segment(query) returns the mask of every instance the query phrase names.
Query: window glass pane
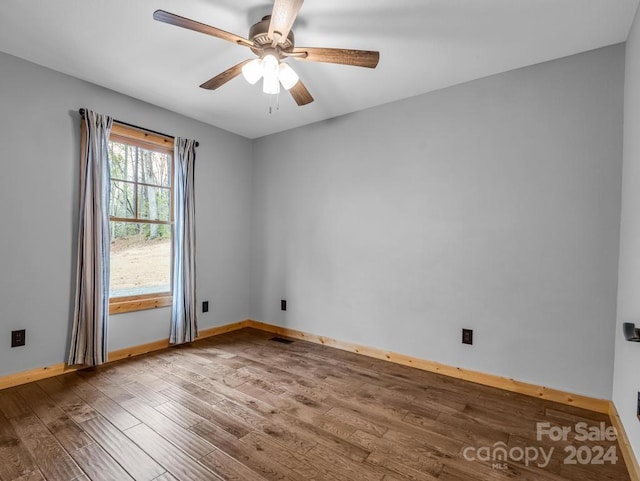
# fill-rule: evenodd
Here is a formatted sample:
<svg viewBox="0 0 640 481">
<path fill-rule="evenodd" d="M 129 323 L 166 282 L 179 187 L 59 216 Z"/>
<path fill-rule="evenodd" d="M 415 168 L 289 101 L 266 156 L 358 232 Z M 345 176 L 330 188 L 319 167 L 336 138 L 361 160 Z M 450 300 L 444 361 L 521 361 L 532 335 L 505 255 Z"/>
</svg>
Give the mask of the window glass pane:
<svg viewBox="0 0 640 481">
<path fill-rule="evenodd" d="M 171 156 L 167 154 L 139 148 L 138 179 L 140 183 L 150 184 L 168 187 L 170 186 L 170 176 Z"/>
<path fill-rule="evenodd" d="M 169 292 L 171 279 L 171 226 L 167 225 L 121 222 L 111 222 L 110 292 L 110 297 L 120 297 Z"/>
<path fill-rule="evenodd" d="M 137 147 L 130 145 L 109 141 L 109 151 L 110 173 L 112 179 L 135 181 L 136 170 L 135 165 Z"/>
<path fill-rule="evenodd" d="M 111 217 L 128 218 L 135 218 L 135 199 L 134 194 L 135 184 L 119 181 L 111 180 L 110 203 L 110 207 L 109 212 Z"/>
<path fill-rule="evenodd" d="M 166 221 L 170 221 L 171 214 L 170 207 L 171 193 L 170 189 L 143 185 L 138 185 L 138 219 L 144 219 Z"/>
</svg>

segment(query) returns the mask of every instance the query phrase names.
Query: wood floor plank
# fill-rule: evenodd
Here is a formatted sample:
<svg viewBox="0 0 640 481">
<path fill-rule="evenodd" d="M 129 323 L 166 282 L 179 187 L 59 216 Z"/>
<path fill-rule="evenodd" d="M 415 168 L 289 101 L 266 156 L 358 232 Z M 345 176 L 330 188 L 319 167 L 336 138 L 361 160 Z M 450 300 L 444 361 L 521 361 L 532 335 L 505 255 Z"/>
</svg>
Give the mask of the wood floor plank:
<svg viewBox="0 0 640 481">
<path fill-rule="evenodd" d="M 193 433 L 175 423 L 150 406 L 146 405 L 138 399 L 132 399 L 122 403 L 122 406 L 143 422 L 143 423 L 168 440 L 174 443 L 193 458 L 198 459 L 212 452 L 215 448 L 213 445 L 199 437 Z"/>
<path fill-rule="evenodd" d="M 164 372 L 163 379 L 173 385 L 170 388 L 159 392 L 162 393 L 171 389 L 179 389 L 191 395 L 199 400 L 208 404 L 215 404 L 221 400 L 222 396 L 213 390 L 208 384 L 206 378 L 198 376 L 191 372 L 179 367 L 174 367 L 165 373 Z M 207 387 L 201 385 L 206 383 Z"/>
<path fill-rule="evenodd" d="M 335 478 L 342 481 L 381 481 L 387 473 L 384 468 L 363 463 L 355 463 L 350 459 L 333 450 L 331 450 L 322 445 L 318 445 L 310 451 L 306 457 L 307 460 L 322 473 L 326 473 Z"/>
<path fill-rule="evenodd" d="M 395 474 L 387 476 L 398 478 L 402 480 L 421 481 L 433 481 L 440 480 L 442 466 L 438 465 L 437 469 L 425 468 L 421 469 L 410 463 L 406 464 L 403 460 L 376 452 L 374 452 L 367 458 L 366 463 L 375 466 L 380 466 Z M 435 470 L 439 475 L 432 474 Z"/>
<path fill-rule="evenodd" d="M 60 444 L 41 421 L 34 415 L 28 415 L 18 418 L 12 418 L 10 421 L 19 437 L 22 443 L 27 449 L 45 477 L 49 481 L 66 481 L 71 480 L 82 475 L 82 471 Z"/>
<path fill-rule="evenodd" d="M 9 421 L 1 411 L 0 413 L 0 480 L 13 480 L 37 470 L 37 466 L 33 459 Z"/>
<path fill-rule="evenodd" d="M 369 453 L 349 443 L 345 438 L 354 431 L 347 429 L 345 437 L 341 438 L 338 430 L 327 425 L 322 422 L 311 422 L 307 419 L 300 419 L 286 412 L 274 411 L 268 408 L 257 406 L 256 401 L 248 400 L 243 404 L 259 411 L 260 415 L 256 415 L 240 403 L 236 403 L 227 398 L 219 401 L 217 405 L 225 413 L 234 415 L 236 419 L 241 419 L 249 429 L 257 429 L 273 437 L 275 441 L 290 449 L 303 454 L 313 447 L 318 443 L 322 443 L 331 448 L 338 448 L 355 459 L 364 459 Z M 299 408 L 309 407 L 307 403 L 301 402 Z M 260 391 L 267 394 L 278 395 L 271 391 Z M 319 409 L 318 413 L 324 413 L 326 409 Z M 299 402 L 300 398 L 293 397 Z M 243 384 L 239 389 L 247 384 Z"/>
<path fill-rule="evenodd" d="M 140 424 L 125 431 L 125 434 L 146 452 L 159 462 L 159 463 L 179 481 L 224 481 L 204 466 L 158 434 L 146 425 Z"/>
<path fill-rule="evenodd" d="M 324 416 L 327 418 L 342 422 L 354 427 L 355 430 L 361 430 L 372 434 L 379 437 L 383 436 L 387 432 L 389 427 L 377 424 L 368 420 L 365 412 L 349 409 L 345 407 L 332 407 Z"/>
<path fill-rule="evenodd" d="M 585 422 L 588 424 L 596 424 L 600 422 L 604 422 L 610 426 L 610 418 L 604 414 L 579 409 L 577 408 L 560 410 L 555 406 L 551 407 L 549 406 L 545 406 L 544 415 L 548 418 L 552 420 L 558 421 L 563 424 L 568 424 L 566 423 L 574 424 L 580 422 Z"/>
<path fill-rule="evenodd" d="M 218 364 L 214 366 L 212 361 L 185 350 L 182 350 L 176 353 L 178 361 L 180 367 L 202 375 L 209 379 L 214 380 L 222 384 L 234 387 L 245 382 L 244 377 L 237 371 L 233 369 L 225 368 L 224 365 Z"/>
<path fill-rule="evenodd" d="M 321 444 L 344 453 L 353 459 L 358 460 L 364 459 L 369 453 L 361 448 L 350 443 L 347 439 L 340 437 L 340 433 L 332 430 L 325 430 L 323 423 L 315 423 L 310 420 L 299 418 L 292 414 L 275 410 L 263 412 L 258 415 L 251 413 L 249 409 L 231 401 L 221 401 L 219 404 L 220 408 L 244 420 L 254 430 L 260 431 L 268 435 L 277 443 L 299 454 L 304 454 L 317 445 Z"/>
<path fill-rule="evenodd" d="M 135 376 L 135 381 L 140 383 L 154 392 L 157 393 L 164 389 L 172 387 L 173 386 L 162 379 L 162 378 L 155 373 L 145 371 L 140 373 Z M 137 362 L 146 364 L 149 362 L 148 357 L 143 357 Z"/>
<path fill-rule="evenodd" d="M 21 387 L 19 393 L 26 403 L 36 415 L 46 426 L 60 444 L 69 452 L 79 449 L 92 443 L 92 439 L 74 422 L 67 415 L 43 389 L 37 383 L 32 383 Z"/>
<path fill-rule="evenodd" d="M 423 429 L 428 432 L 436 433 L 441 435 L 458 441 L 467 445 L 476 446 L 480 446 L 491 445 L 498 442 L 508 443 L 510 435 L 502 431 L 491 429 L 490 427 L 467 422 L 455 416 L 446 415 L 440 416 L 435 419 L 428 418 L 414 413 L 409 413 L 402 421 L 408 424 Z"/>
<path fill-rule="evenodd" d="M 155 460 L 148 455 L 133 442 L 128 437 L 102 417 L 97 417 L 81 423 L 81 427 L 112 457 L 124 468 L 127 473 L 137 481 L 150 481 L 164 473 L 165 469 L 158 464 Z"/>
<path fill-rule="evenodd" d="M 214 451 L 201 459 L 201 463 L 225 481 L 266 481 L 266 479 L 240 462 L 219 449 L 215 449 Z"/>
<path fill-rule="evenodd" d="M 255 362 L 264 363 L 267 359 L 269 364 L 278 368 L 285 372 L 313 381 L 320 381 L 337 389 L 350 391 L 357 388 L 359 384 L 333 372 L 325 369 L 317 373 L 318 365 L 313 363 L 307 362 L 301 359 L 291 358 L 284 355 L 276 350 L 269 350 L 265 349 L 252 351 L 245 349 L 236 353 L 239 357 L 247 358 Z"/>
<path fill-rule="evenodd" d="M 198 386 L 202 387 L 208 390 L 213 391 L 218 395 L 217 401 L 214 403 L 217 405 L 227 401 L 232 401 L 263 414 L 269 413 L 273 410 L 274 406 L 273 402 L 267 402 L 273 398 L 269 396 L 267 400 L 262 394 L 266 392 L 260 389 L 260 396 L 246 394 L 241 388 L 247 383 L 235 387 L 231 387 L 215 380 L 210 379 L 203 382 L 197 381 Z"/>
<path fill-rule="evenodd" d="M 96 384 L 92 384 L 101 392 L 109 398 L 114 401 L 118 404 L 121 404 L 136 397 L 133 393 L 125 389 L 119 385 L 116 386 L 112 385 Z"/>
<path fill-rule="evenodd" d="M 77 463 L 85 472 L 92 481 L 132 481 L 133 479 L 103 448 L 96 444 L 91 444 L 71 453 L 72 456 Z"/>
<path fill-rule="evenodd" d="M 0 412 L 7 418 L 11 418 L 30 414 L 31 410 L 24 402 L 23 398 L 21 397 L 17 388 L 0 391 Z"/>
<path fill-rule="evenodd" d="M 76 385 L 75 391 L 78 395 L 106 419 L 119 429 L 124 430 L 134 426 L 141 422 L 129 413 L 115 401 L 110 398 L 89 383 L 87 382 Z"/>
<path fill-rule="evenodd" d="M 61 445 L 69 452 L 79 449 L 91 443 L 92 439 L 75 423 L 65 415 L 47 424 L 47 427 Z"/>
<path fill-rule="evenodd" d="M 238 438 L 242 437 L 251 430 L 250 426 L 234 417 L 225 415 L 224 413 L 216 409 L 210 404 L 177 388 L 173 387 L 160 392 L 184 408 L 192 412 L 221 427 L 226 431 Z"/>
<path fill-rule="evenodd" d="M 40 419 L 45 424 L 59 419 L 65 415 L 61 408 L 49 397 L 47 393 L 42 390 L 37 384 L 31 383 L 20 387 L 18 392 L 23 400 Z"/>
<path fill-rule="evenodd" d="M 99 413 L 78 396 L 74 391 L 64 386 L 61 381 L 64 376 L 57 378 L 50 378 L 37 383 L 57 404 L 67 415 L 77 423 L 99 416 Z"/>
<path fill-rule="evenodd" d="M 18 478 L 16 478 L 12 481 L 46 481 L 40 470 L 36 470 L 26 474 Z"/>
<path fill-rule="evenodd" d="M 242 443 L 246 444 L 261 454 L 283 466 L 305 479 L 314 479 L 318 476 L 318 470 L 311 465 L 304 456 L 297 455 L 291 451 L 284 449 L 265 434 L 260 432 L 252 432 L 245 436 L 241 439 Z"/>
<path fill-rule="evenodd" d="M 317 445 L 317 440 L 313 437 L 308 435 L 303 429 L 299 429 L 299 427 L 292 418 L 289 422 L 276 412 L 270 414 L 268 418 L 256 413 L 237 404 L 227 401 L 220 404 L 221 409 L 239 419 L 241 419 L 249 426 L 251 431 L 256 430 L 260 431 L 270 436 L 284 447 L 300 454 L 304 454 Z"/>
<path fill-rule="evenodd" d="M 134 381 L 123 385 L 123 388 L 130 392 L 136 397 L 144 401 L 148 405 L 154 407 L 158 405 L 162 404 L 168 401 L 168 399 L 152 389 L 141 382 Z"/>
<path fill-rule="evenodd" d="M 434 432 L 429 433 L 429 435 L 418 436 L 414 436 L 407 432 L 401 432 L 394 429 L 389 429 L 383 436 L 383 438 L 408 449 L 414 449 L 428 451 L 433 449 L 442 454 L 454 456 L 459 454 L 463 446 L 463 442 Z"/>
<path fill-rule="evenodd" d="M 167 371 L 167 373 L 176 375 L 177 377 L 169 377 L 169 379 L 174 385 L 211 404 L 217 404 L 226 398 L 237 399 L 241 394 L 234 388 L 216 378 L 206 377 L 195 371 L 202 367 L 198 365 L 192 365 L 185 368 L 185 364 L 181 363 L 180 368 L 172 371 Z M 246 402 L 256 403 L 261 402 L 257 399 L 249 399 L 246 396 Z"/>
<path fill-rule="evenodd" d="M 470 473 L 463 471 L 457 469 L 457 468 L 449 466 L 445 466 L 442 471 L 440 475 L 437 479 L 443 481 L 476 481 L 479 479 L 477 473 Z"/>
<path fill-rule="evenodd" d="M 213 347 L 209 347 L 205 350 L 201 349 L 200 346 L 194 346 L 196 349 L 193 351 L 195 355 L 201 356 L 212 361 L 217 364 L 221 358 L 226 359 L 232 359 L 236 356 L 223 350 Z"/>
<path fill-rule="evenodd" d="M 168 401 L 162 404 L 154 406 L 155 409 L 177 424 L 187 429 L 201 422 L 206 420 L 206 419 L 187 409 L 185 409 L 172 401 Z"/>
<path fill-rule="evenodd" d="M 353 442 L 371 451 L 371 455 L 367 457 L 367 462 L 386 467 L 392 470 L 398 470 L 394 463 L 399 463 L 404 466 L 408 467 L 415 471 L 432 475 L 437 476 L 442 468 L 442 462 L 436 451 L 432 449 L 416 449 L 411 446 L 409 448 L 400 445 L 388 439 L 383 438 L 379 438 L 371 434 L 361 431 L 356 431 L 351 438 Z"/>
<path fill-rule="evenodd" d="M 164 474 L 154 479 L 153 481 L 177 481 L 175 477 L 174 477 L 169 473 L 164 473 Z"/>
<path fill-rule="evenodd" d="M 276 459 L 263 454 L 263 451 L 259 449 L 242 442 L 217 426 L 206 421 L 191 428 L 192 431 L 213 443 L 222 451 L 231 457 L 269 481 L 296 481 L 301 479 L 296 473 L 284 465 L 279 463 Z M 201 459 L 204 464 L 210 464 L 214 467 L 219 461 L 219 454 L 215 452 Z M 286 449 L 280 447 L 281 452 L 286 453 Z"/>
</svg>

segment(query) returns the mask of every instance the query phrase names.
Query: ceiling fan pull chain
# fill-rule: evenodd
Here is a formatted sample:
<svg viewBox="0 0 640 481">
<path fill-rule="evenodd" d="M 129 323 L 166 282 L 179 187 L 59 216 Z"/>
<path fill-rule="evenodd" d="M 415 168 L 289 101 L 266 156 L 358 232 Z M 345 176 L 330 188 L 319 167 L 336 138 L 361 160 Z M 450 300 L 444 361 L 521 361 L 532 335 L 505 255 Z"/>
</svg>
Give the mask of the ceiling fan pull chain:
<svg viewBox="0 0 640 481">
<path fill-rule="evenodd" d="M 270 115 L 273 114 L 274 107 L 274 103 L 273 101 L 275 97 L 275 110 L 279 112 L 279 103 L 280 93 L 278 92 L 277 94 L 273 95 L 269 95 L 269 106 L 268 111 Z"/>
</svg>

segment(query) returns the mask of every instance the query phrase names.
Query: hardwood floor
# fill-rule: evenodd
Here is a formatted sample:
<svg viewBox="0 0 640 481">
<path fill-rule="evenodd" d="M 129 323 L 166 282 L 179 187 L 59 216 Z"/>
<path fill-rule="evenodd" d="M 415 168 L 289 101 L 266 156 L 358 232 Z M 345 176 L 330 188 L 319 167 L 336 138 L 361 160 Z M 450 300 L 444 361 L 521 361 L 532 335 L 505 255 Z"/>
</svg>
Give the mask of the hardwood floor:
<svg viewBox="0 0 640 481">
<path fill-rule="evenodd" d="M 286 344 L 270 340 L 272 334 L 246 329 L 181 347 L 25 385 L 0 392 L 0 481 L 156 480 L 319 481 L 467 481 L 471 480 L 622 481 L 630 480 L 616 442 L 580 439 L 580 427 L 589 427 L 593 437 L 601 432 L 599 423 L 611 424 L 605 415 L 490 388 L 301 341 Z M 539 440 L 535 426 L 538 422 L 571 429 L 565 441 L 555 441 L 545 434 Z M 582 464 L 617 450 L 617 463 Z M 501 447 L 509 454 L 506 460 L 483 460 Z M 574 451 L 576 464 L 564 463 Z"/>
</svg>

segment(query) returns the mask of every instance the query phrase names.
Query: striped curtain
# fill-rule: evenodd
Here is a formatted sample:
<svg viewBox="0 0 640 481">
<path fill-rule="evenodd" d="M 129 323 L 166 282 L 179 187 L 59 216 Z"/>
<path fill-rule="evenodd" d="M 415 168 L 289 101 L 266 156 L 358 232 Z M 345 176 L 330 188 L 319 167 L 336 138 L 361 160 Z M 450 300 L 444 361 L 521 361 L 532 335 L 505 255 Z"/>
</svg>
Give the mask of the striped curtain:
<svg viewBox="0 0 640 481">
<path fill-rule="evenodd" d="M 180 344 L 194 341 L 198 334 L 196 307 L 195 282 L 195 206 L 194 185 L 195 141 L 175 137 L 174 167 L 174 223 L 173 250 L 174 254 L 173 267 L 173 297 L 170 344 Z"/>
<path fill-rule="evenodd" d="M 74 318 L 68 364 L 93 366 L 107 362 L 107 327 L 109 311 L 109 213 L 110 179 L 108 156 L 108 141 L 113 119 L 86 109 L 82 121 L 82 136 L 80 182 L 80 201 L 76 284 Z"/>
</svg>

